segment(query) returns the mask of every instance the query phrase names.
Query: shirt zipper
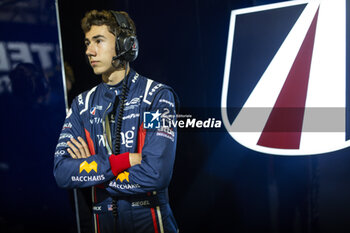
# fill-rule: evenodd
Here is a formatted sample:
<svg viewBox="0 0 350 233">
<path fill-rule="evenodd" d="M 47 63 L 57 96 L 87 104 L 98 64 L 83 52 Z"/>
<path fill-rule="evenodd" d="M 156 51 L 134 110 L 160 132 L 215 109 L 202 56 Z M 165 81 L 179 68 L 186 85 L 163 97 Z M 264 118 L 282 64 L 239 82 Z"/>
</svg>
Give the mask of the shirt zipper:
<svg viewBox="0 0 350 233">
<path fill-rule="evenodd" d="M 103 124 L 102 122 L 103 128 L 103 135 L 105 142 L 108 153 L 110 156 L 112 153 L 111 146 L 107 136 L 106 129 L 106 123 L 107 121 L 109 125 L 109 122 L 108 115 L 105 116 L 105 115 L 107 111 L 110 107 L 112 104 L 113 103 L 109 103 L 109 104 L 105 111 L 104 111 L 102 119 L 104 119 Z M 110 137 L 111 136 L 110 133 L 110 128 L 108 125 L 109 132 L 108 132 Z"/>
</svg>

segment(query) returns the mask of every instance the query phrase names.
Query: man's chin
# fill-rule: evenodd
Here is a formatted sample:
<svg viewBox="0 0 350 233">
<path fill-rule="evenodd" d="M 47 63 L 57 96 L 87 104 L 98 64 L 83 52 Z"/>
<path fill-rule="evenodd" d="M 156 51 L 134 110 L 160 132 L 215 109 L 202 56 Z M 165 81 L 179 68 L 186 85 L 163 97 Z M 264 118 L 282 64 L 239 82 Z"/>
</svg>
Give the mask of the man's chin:
<svg viewBox="0 0 350 233">
<path fill-rule="evenodd" d="M 97 68 L 93 68 L 93 70 L 94 74 L 99 75 L 101 75 L 103 72 Z"/>
</svg>

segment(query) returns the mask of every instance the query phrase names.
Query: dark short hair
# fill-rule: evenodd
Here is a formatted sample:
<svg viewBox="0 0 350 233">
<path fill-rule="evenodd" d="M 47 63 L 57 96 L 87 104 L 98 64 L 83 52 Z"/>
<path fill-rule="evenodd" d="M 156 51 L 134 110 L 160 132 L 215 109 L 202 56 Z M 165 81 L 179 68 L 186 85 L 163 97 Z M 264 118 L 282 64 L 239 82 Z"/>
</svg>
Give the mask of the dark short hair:
<svg viewBox="0 0 350 233">
<path fill-rule="evenodd" d="M 84 17 L 81 21 L 81 27 L 85 34 L 86 33 L 90 30 L 93 25 L 99 26 L 106 25 L 108 28 L 109 32 L 110 32 L 116 36 L 119 35 L 122 29 L 119 27 L 115 18 L 111 12 L 106 10 L 99 11 L 95 10 L 90 10 L 92 11 L 87 12 Z M 133 21 L 128 14 L 128 13 L 121 11 L 117 12 L 125 16 L 133 30 L 133 32 L 136 36 L 136 29 L 135 25 Z"/>
</svg>

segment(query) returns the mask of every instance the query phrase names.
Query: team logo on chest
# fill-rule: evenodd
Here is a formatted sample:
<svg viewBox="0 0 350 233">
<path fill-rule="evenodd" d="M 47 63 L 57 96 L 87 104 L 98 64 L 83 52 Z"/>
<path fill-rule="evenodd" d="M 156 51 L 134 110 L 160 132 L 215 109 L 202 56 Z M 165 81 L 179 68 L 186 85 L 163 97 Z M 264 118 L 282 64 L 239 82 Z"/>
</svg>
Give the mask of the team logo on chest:
<svg viewBox="0 0 350 233">
<path fill-rule="evenodd" d="M 95 106 L 90 109 L 90 114 L 95 115 L 96 114 L 96 110 L 102 110 L 102 106 L 98 105 Z"/>
<path fill-rule="evenodd" d="M 342 149 L 350 146 L 346 115 L 347 104 L 346 59 L 347 55 L 346 22 L 346 1 L 316 0 L 308 1 L 293 1 L 232 11 L 226 58 L 221 104 L 223 121 L 226 128 L 234 140 L 246 147 L 259 152 L 283 155 L 307 155 L 325 153 Z"/>
</svg>

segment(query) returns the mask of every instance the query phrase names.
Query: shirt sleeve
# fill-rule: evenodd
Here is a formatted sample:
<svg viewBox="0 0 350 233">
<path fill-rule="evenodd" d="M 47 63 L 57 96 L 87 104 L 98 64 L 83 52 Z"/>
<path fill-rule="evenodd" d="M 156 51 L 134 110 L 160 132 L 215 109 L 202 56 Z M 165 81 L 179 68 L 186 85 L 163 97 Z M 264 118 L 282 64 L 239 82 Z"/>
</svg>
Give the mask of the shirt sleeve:
<svg viewBox="0 0 350 233">
<path fill-rule="evenodd" d="M 138 194 L 165 189 L 169 185 L 172 175 L 175 158 L 177 137 L 176 120 L 176 107 L 175 98 L 176 96 L 172 90 L 168 89 L 161 89 L 154 98 L 149 112 L 143 113 L 141 119 L 142 123 L 138 133 L 138 140 L 140 140 L 140 137 L 144 137 L 144 144 L 139 142 L 138 142 L 139 146 L 143 144 L 142 150 L 138 150 L 142 153 L 142 159 L 141 164 L 130 167 L 127 171 L 120 173 L 117 178 L 110 182 L 107 188 L 112 193 L 116 195 L 123 195 Z"/>
<path fill-rule="evenodd" d="M 54 176 L 59 187 L 66 188 L 80 188 L 98 185 L 114 178 L 107 154 L 94 154 L 94 148 L 92 140 L 88 131 L 84 127 L 82 117 L 79 111 L 77 100 L 73 99 L 72 107 L 67 115 L 59 138 L 54 157 Z M 72 159 L 67 150 L 68 146 L 67 143 L 73 136 L 76 140 L 78 136 L 82 137 L 89 145 L 90 152 L 92 156 L 84 159 Z"/>
</svg>

